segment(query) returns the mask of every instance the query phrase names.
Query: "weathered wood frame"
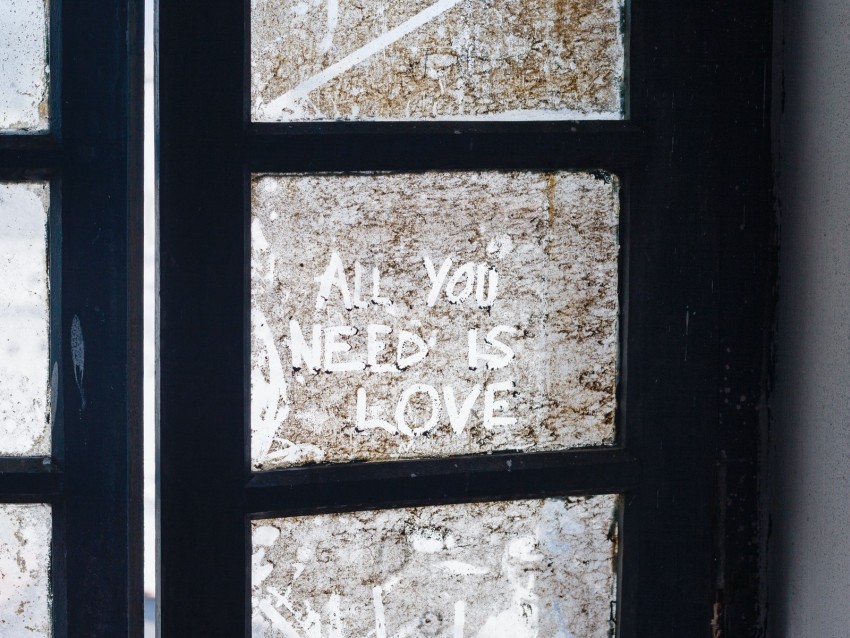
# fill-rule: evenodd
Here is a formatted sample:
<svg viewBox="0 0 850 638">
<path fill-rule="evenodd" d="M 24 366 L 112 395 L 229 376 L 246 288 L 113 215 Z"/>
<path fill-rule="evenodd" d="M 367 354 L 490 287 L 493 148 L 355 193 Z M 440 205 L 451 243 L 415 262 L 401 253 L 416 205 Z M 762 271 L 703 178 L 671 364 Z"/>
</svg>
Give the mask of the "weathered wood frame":
<svg viewBox="0 0 850 638">
<path fill-rule="evenodd" d="M 0 135 L 0 181 L 49 181 L 51 192 L 48 238 L 50 290 L 50 369 L 56 364 L 59 384 L 50 458 L 0 458 L 0 502 L 49 502 L 53 513 L 51 572 L 53 636 L 141 636 L 143 630 L 142 547 L 142 270 L 143 255 L 142 136 L 144 18 L 141 0 L 89 0 L 78 3 L 49 0 L 50 131 L 36 134 L 14 133 Z M 71 325 L 77 318 L 85 345 L 84 403 L 75 380 L 71 346 Z"/>
<path fill-rule="evenodd" d="M 250 522 L 252 518 L 392 506 L 608 492 L 624 493 L 617 636 L 711 636 L 716 627 L 729 636 L 757 635 L 760 619 L 757 488 L 759 443 L 763 428 L 762 398 L 767 377 L 772 286 L 775 276 L 770 153 L 771 3 L 630 1 L 627 6 L 627 118 L 621 122 L 478 122 L 253 124 L 249 116 L 249 1 L 159 0 L 157 15 L 158 166 L 160 238 L 158 567 L 160 635 L 249 636 L 250 602 Z M 620 296 L 621 371 L 615 447 L 536 454 L 508 454 L 380 463 L 318 466 L 252 473 L 249 458 L 249 178 L 253 172 L 418 171 L 434 169 L 605 169 L 622 180 Z"/>
</svg>

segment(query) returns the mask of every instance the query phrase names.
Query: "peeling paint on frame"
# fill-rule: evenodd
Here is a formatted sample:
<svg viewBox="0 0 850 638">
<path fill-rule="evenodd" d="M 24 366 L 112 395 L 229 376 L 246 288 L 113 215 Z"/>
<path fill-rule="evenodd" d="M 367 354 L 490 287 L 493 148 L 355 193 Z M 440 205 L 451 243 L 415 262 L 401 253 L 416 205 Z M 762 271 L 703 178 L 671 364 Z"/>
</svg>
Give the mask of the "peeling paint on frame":
<svg viewBox="0 0 850 638">
<path fill-rule="evenodd" d="M 621 119 L 625 54 L 622 29 L 623 0 L 416 0 L 401 2 L 378 0 L 359 4 L 350 0 L 253 0 L 251 14 L 252 116 L 255 121 L 481 119 Z"/>
<path fill-rule="evenodd" d="M 608 638 L 611 627 L 610 610 L 617 593 L 617 495 L 602 495 L 590 497 L 436 506 L 254 521 L 252 529 L 252 625 L 254 638 L 329 638 L 425 636 L 444 638 Z"/>
<path fill-rule="evenodd" d="M 306 463 L 429 457 L 508 450 L 542 451 L 613 443 L 618 349 L 618 246 L 619 196 L 616 178 L 604 173 L 487 172 L 331 175 L 257 175 L 252 182 L 251 426 L 253 463 L 258 470 Z"/>
</svg>

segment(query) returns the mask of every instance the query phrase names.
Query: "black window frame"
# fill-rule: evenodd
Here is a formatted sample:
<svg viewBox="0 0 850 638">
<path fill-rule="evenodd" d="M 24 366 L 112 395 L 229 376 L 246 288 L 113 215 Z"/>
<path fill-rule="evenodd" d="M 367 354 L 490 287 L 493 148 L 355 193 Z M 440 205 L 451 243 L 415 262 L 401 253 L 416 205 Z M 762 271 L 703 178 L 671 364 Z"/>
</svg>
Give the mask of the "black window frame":
<svg viewBox="0 0 850 638">
<path fill-rule="evenodd" d="M 142 548 L 142 262 L 143 258 L 142 137 L 144 18 L 142 0 L 87 0 L 83 2 L 48 1 L 49 130 L 37 133 L 11 132 L 0 134 L 0 182 L 48 182 L 51 188 L 48 227 L 50 370 L 56 366 L 59 390 L 53 408 L 52 451 L 49 457 L 0 457 L 0 503 L 49 503 L 53 515 L 50 571 L 52 634 L 55 638 L 74 636 L 140 636 L 143 629 Z M 80 389 L 75 381 L 70 332 L 77 321 L 84 341 L 85 370 Z"/>
<path fill-rule="evenodd" d="M 162 636 L 250 636 L 250 522 L 253 518 L 413 505 L 612 492 L 623 494 L 616 636 L 758 636 L 764 604 L 760 578 L 762 532 L 758 507 L 758 462 L 765 428 L 764 395 L 769 365 L 769 331 L 775 260 L 770 134 L 772 2 L 626 1 L 627 88 L 625 121 L 529 122 L 353 122 L 260 124 L 250 122 L 249 1 L 158 0 L 156 49 L 159 270 L 157 561 L 159 631 Z M 253 473 L 249 457 L 250 174 L 262 172 L 420 171 L 432 169 L 603 169 L 621 179 L 620 337 L 621 376 L 618 388 L 617 443 L 613 447 L 526 454 L 505 453 L 457 458 L 315 466 Z"/>
</svg>

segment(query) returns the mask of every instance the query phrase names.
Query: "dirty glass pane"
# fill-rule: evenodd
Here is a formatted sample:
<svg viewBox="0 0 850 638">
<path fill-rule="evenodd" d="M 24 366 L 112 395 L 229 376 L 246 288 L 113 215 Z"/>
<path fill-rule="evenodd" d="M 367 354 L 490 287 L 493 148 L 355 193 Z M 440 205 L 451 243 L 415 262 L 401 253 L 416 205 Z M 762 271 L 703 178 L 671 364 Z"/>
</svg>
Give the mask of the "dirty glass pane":
<svg viewBox="0 0 850 638">
<path fill-rule="evenodd" d="M 480 119 L 620 119 L 624 61 L 623 35 L 621 31 L 623 0 L 422 0 L 357 2 L 353 0 L 253 0 L 251 21 L 252 111 L 253 121 Z"/>
<path fill-rule="evenodd" d="M 46 0 L 0 0 L 0 131 L 35 131 L 48 129 L 48 84 L 47 41 L 48 35 L 47 4 Z"/>
<path fill-rule="evenodd" d="M 46 231 L 48 204 L 48 186 L 44 184 L 7 184 L 0 184 L 0 455 L 50 455 L 50 444 L 48 374 L 49 361 L 48 346 L 48 289 Z"/>
<path fill-rule="evenodd" d="M 51 531 L 51 510 L 48 504 L 0 504 L 0 636 L 7 638 L 23 638 L 46 637 L 51 635 L 49 578 Z"/>
<path fill-rule="evenodd" d="M 454 638 L 608 638 L 611 612 L 616 595 L 617 496 L 605 495 L 591 497 L 440 506 L 265 520 L 253 522 L 252 591 L 253 638 L 329 636 L 335 638 L 404 636 Z"/>
<path fill-rule="evenodd" d="M 422 174 L 258 175 L 252 183 L 251 423 L 253 463 L 258 469 L 315 462 L 408 458 L 514 450 L 538 451 L 613 443 L 618 343 L 618 181 L 605 173 L 479 172 L 436 172 Z"/>
</svg>

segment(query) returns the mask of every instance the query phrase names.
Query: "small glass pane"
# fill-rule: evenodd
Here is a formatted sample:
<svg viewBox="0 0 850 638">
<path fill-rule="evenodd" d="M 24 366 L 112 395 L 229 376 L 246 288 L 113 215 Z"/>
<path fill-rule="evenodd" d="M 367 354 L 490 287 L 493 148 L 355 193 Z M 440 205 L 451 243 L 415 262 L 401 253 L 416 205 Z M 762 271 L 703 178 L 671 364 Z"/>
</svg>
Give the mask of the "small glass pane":
<svg viewBox="0 0 850 638">
<path fill-rule="evenodd" d="M 359 2 L 352 0 L 253 0 L 252 5 L 252 116 L 255 121 L 481 119 L 621 119 L 624 70 L 624 49 L 621 28 L 623 0 L 422 0 Z"/>
<path fill-rule="evenodd" d="M 49 197 L 47 184 L 0 184 L 0 455 L 51 455 L 48 379 L 49 358 L 48 343 L 48 286 L 46 230 Z"/>
<path fill-rule="evenodd" d="M 445 638 L 608 638 L 611 625 L 610 619 L 616 595 L 617 499 L 615 495 L 588 497 L 426 507 L 256 521 L 253 525 L 252 588 L 253 638 L 431 636 Z"/>
<path fill-rule="evenodd" d="M 252 450 L 255 467 L 266 468 L 315 462 L 408 458 L 514 450 L 538 451 L 613 443 L 618 343 L 618 190 L 616 177 L 602 173 L 438 172 L 409 174 L 256 176 L 252 193 L 252 413 Z"/>
<path fill-rule="evenodd" d="M 0 131 L 35 131 L 46 130 L 48 126 L 48 77 L 47 44 L 48 35 L 47 2 L 43 0 L 0 0 Z"/>
<path fill-rule="evenodd" d="M 51 635 L 50 586 L 51 509 L 47 504 L 0 504 L 0 634 L 5 638 L 22 638 L 47 637 Z"/>
</svg>

